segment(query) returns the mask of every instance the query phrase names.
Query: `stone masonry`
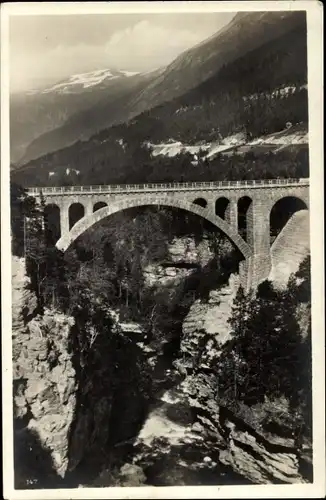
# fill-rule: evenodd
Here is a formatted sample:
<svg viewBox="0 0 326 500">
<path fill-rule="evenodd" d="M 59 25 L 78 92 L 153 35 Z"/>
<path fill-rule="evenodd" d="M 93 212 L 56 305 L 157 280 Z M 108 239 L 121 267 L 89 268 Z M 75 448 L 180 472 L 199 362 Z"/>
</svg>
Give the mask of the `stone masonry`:
<svg viewBox="0 0 326 500">
<path fill-rule="evenodd" d="M 156 184 L 105 186 L 84 186 L 29 188 L 29 194 L 38 198 L 43 194 L 46 205 L 56 205 L 60 211 L 60 226 L 61 236 L 57 243 L 58 250 L 66 251 L 72 242 L 91 226 L 110 215 L 129 208 L 153 205 L 179 208 L 203 217 L 224 233 L 240 251 L 243 257 L 239 270 L 242 282 L 247 290 L 268 277 L 271 269 L 270 236 L 270 214 L 274 205 L 283 198 L 293 197 L 301 201 L 307 209 L 309 205 L 309 179 L 273 179 L 261 181 L 240 181 L 170 184 Z M 244 198 L 248 198 L 250 203 L 246 211 L 246 239 L 239 234 L 239 202 Z M 77 204 L 81 207 L 83 215 L 71 228 L 69 224 L 69 215 L 71 207 Z M 227 199 L 227 204 L 221 217 L 216 214 L 216 204 L 220 198 Z M 102 208 L 96 209 L 95 205 L 101 203 Z"/>
</svg>

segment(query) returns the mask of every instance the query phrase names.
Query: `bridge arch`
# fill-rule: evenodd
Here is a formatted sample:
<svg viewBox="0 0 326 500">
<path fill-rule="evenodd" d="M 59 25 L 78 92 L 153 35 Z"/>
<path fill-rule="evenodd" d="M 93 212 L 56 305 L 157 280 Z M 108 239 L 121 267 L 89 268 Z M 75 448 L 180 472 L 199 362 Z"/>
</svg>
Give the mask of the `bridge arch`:
<svg viewBox="0 0 326 500">
<path fill-rule="evenodd" d="M 44 215 L 45 231 L 47 240 L 53 242 L 53 245 L 61 237 L 60 216 L 60 207 L 55 203 L 50 203 L 45 205 L 44 210 Z"/>
<path fill-rule="evenodd" d="M 220 196 L 215 202 L 215 214 L 223 219 L 227 218 L 226 217 L 226 213 L 230 203 L 229 199 L 223 196 Z"/>
<path fill-rule="evenodd" d="M 251 197 L 247 196 L 242 196 L 238 201 L 237 206 L 238 204 L 238 229 L 239 233 L 247 243 L 251 244 L 253 243 L 252 224 L 252 219 L 253 201 Z"/>
<path fill-rule="evenodd" d="M 107 203 L 106 203 L 102 201 L 100 201 L 96 202 L 93 206 L 93 212 L 97 212 L 96 211 L 107 206 Z"/>
<path fill-rule="evenodd" d="M 197 198 L 192 202 L 195 204 L 201 206 L 199 207 L 206 208 L 207 206 L 207 200 L 204 198 Z"/>
<path fill-rule="evenodd" d="M 126 209 L 144 206 L 164 206 L 182 209 L 200 216 L 212 223 L 215 227 L 219 229 L 230 239 L 243 255 L 245 259 L 249 259 L 252 255 L 251 248 L 228 223 L 216 215 L 213 210 L 208 210 L 196 204 L 186 201 L 178 200 L 172 197 L 146 196 L 139 198 L 125 198 L 100 209 L 85 217 L 84 217 L 75 224 L 68 233 L 61 236 L 56 245 L 58 249 L 64 252 L 79 236 L 96 223 L 113 214 Z"/>
<path fill-rule="evenodd" d="M 284 196 L 275 201 L 271 208 L 269 217 L 270 227 L 270 243 L 272 244 L 276 238 L 294 214 L 299 211 L 304 210 L 308 210 L 308 206 L 307 201 L 299 196 L 293 195 L 288 196 Z"/>
<path fill-rule="evenodd" d="M 75 202 L 70 205 L 68 210 L 69 226 L 70 231 L 74 225 L 85 216 L 85 209 L 84 205 L 78 202 Z"/>
</svg>

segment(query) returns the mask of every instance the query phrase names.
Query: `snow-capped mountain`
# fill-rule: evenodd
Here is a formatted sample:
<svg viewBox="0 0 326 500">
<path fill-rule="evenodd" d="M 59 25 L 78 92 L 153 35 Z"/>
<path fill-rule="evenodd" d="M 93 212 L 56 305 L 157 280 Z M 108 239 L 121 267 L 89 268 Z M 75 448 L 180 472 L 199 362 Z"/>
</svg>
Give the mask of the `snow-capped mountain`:
<svg viewBox="0 0 326 500">
<path fill-rule="evenodd" d="M 131 77 L 140 74 L 137 72 L 133 72 L 124 70 L 118 71 L 107 69 L 99 69 L 99 70 L 71 75 L 69 78 L 62 81 L 42 90 L 34 90 L 27 92 L 31 95 L 40 93 L 45 94 L 53 92 L 67 94 L 73 93 L 77 91 L 81 91 L 99 85 L 104 87 L 106 83 L 119 78 Z"/>
<path fill-rule="evenodd" d="M 60 127 L 76 114 L 86 111 L 96 106 L 99 101 L 108 99 L 114 102 L 123 97 L 127 97 L 134 88 L 142 88 L 151 78 L 150 74 L 143 75 L 138 73 L 126 70 L 115 70 L 106 68 L 84 73 L 73 74 L 65 79 L 42 88 L 11 96 L 10 109 L 11 144 L 11 162 L 16 163 L 24 156 L 26 149 L 36 138 Z M 46 151 L 42 149 L 41 153 Z"/>
<path fill-rule="evenodd" d="M 26 111 L 27 104 L 23 101 L 24 119 L 19 121 L 15 115 L 12 122 L 18 126 L 22 134 L 29 134 L 30 140 L 25 142 L 23 154 L 20 154 L 20 165 L 69 146 L 80 141 L 87 141 L 100 131 L 129 121 L 135 130 L 139 129 L 155 142 L 155 128 L 160 127 L 159 143 L 177 134 L 179 140 L 184 141 L 184 131 L 189 129 L 189 122 L 196 113 L 196 130 L 200 129 L 205 141 L 215 140 L 215 126 L 228 128 L 227 121 L 237 119 L 237 91 L 243 86 L 244 75 L 247 75 L 248 89 L 241 88 L 244 97 L 253 94 L 249 73 L 257 72 L 256 81 L 275 80 L 275 85 L 283 87 L 283 83 L 293 84 L 286 74 L 279 82 L 274 79 L 275 75 L 268 75 L 268 68 L 282 57 L 283 66 L 277 67 L 276 75 L 286 72 L 296 75 L 305 64 L 303 52 L 299 66 L 296 46 L 304 50 L 305 20 L 300 12 L 253 12 L 237 14 L 228 25 L 207 40 L 183 53 L 167 66 L 148 74 L 131 75 L 125 71 L 101 70 L 75 75 L 44 90 L 41 94 L 28 96 L 42 103 L 39 117 L 35 118 L 34 101 Z M 255 57 L 265 61 L 262 70 L 256 71 L 251 55 L 255 51 Z M 30 133 L 28 123 L 33 116 L 33 138 Z M 233 91 L 232 99 L 226 101 L 224 94 Z M 42 132 L 38 119 L 42 122 L 49 120 Z M 17 139 L 17 133 L 13 131 L 13 144 Z M 299 83 L 306 83 L 300 74 Z M 145 114 L 155 109 L 151 114 L 151 119 Z M 61 115 L 55 121 L 53 116 Z M 242 70 L 240 80 L 239 66 Z M 175 133 L 170 131 L 175 126 Z M 18 117 L 22 114 L 19 108 Z"/>
</svg>

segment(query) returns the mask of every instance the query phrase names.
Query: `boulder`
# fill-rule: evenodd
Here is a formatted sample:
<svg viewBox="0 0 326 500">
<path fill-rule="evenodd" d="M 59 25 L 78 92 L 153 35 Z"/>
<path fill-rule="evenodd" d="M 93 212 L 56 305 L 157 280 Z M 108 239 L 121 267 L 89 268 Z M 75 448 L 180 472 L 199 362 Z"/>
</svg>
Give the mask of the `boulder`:
<svg viewBox="0 0 326 500">
<path fill-rule="evenodd" d="M 119 472 L 119 477 L 123 486 L 138 486 L 143 485 L 146 481 L 146 477 L 141 467 L 134 464 L 127 463 L 122 466 Z"/>
<path fill-rule="evenodd" d="M 47 389 L 52 385 L 52 382 L 44 378 L 34 380 L 32 383 L 29 383 L 25 392 L 25 397 L 27 401 L 29 404 L 33 402 L 36 398 L 40 400 L 44 399 L 46 396 Z"/>
</svg>

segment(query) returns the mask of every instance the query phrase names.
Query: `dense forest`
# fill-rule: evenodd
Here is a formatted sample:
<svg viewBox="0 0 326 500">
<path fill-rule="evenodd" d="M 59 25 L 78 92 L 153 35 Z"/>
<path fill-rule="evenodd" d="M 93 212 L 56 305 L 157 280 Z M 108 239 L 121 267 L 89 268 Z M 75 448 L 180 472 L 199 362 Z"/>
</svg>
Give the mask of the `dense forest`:
<svg viewBox="0 0 326 500">
<path fill-rule="evenodd" d="M 252 150 L 247 154 L 227 156 L 220 154 L 209 160 L 199 153 L 199 160 L 195 162 L 192 155 L 181 153 L 173 158 L 154 157 L 147 143 L 156 144 L 172 139 L 187 144 L 221 143 L 225 138 L 241 132 L 248 140 L 284 130 L 288 122 L 308 129 L 307 69 L 306 58 L 306 31 L 299 26 L 276 40 L 248 53 L 239 59 L 221 68 L 219 72 L 194 89 L 179 97 L 143 113 L 126 123 L 103 130 L 86 141 L 79 141 L 67 148 L 54 152 L 32 161 L 13 172 L 13 180 L 23 185 L 101 184 L 114 183 L 213 180 L 256 178 L 308 176 L 308 147 L 299 148 L 295 147 L 273 153 Z"/>
<path fill-rule="evenodd" d="M 220 399 L 229 407 L 238 409 L 239 413 L 246 412 L 245 407 L 256 407 L 270 401 L 279 401 L 283 398 L 287 402 L 289 413 L 279 424 L 295 432 L 297 446 L 301 446 L 303 437 L 311 439 L 312 426 L 311 415 L 311 362 L 311 334 L 310 311 L 311 306 L 310 275 L 310 257 L 308 256 L 301 264 L 297 272 L 290 277 L 286 290 L 276 290 L 268 280 L 260 284 L 256 292 L 249 297 L 244 294 L 243 289 L 239 288 L 230 320 L 233 338 L 224 346 L 223 353 L 216 365 Z M 297 309 L 300 304 L 305 304 L 308 320 L 307 331 L 303 334 L 298 321 Z"/>
<path fill-rule="evenodd" d="M 57 170 L 57 174 L 48 178 L 46 171 L 46 163 L 44 170 L 37 170 L 30 168 L 12 173 L 12 178 L 15 183 L 18 179 L 23 186 L 51 186 L 94 185 L 140 183 L 151 182 L 182 182 L 239 180 L 252 179 L 297 178 L 309 176 L 309 153 L 308 144 L 298 147 L 288 148 L 276 153 L 270 152 L 250 152 L 239 155 L 235 152 L 230 155 L 218 154 L 211 160 L 202 157 L 200 153 L 198 161 L 194 162 L 191 153 L 180 153 L 173 157 L 157 156 L 152 156 L 149 148 L 138 146 L 127 148 L 123 151 L 114 146 L 108 158 L 104 147 L 103 154 L 98 155 L 94 158 L 91 150 L 88 155 L 82 148 L 78 155 L 81 164 L 87 164 L 87 168 L 82 172 L 78 173 L 72 170 L 66 176 L 66 167 Z"/>
</svg>

